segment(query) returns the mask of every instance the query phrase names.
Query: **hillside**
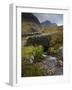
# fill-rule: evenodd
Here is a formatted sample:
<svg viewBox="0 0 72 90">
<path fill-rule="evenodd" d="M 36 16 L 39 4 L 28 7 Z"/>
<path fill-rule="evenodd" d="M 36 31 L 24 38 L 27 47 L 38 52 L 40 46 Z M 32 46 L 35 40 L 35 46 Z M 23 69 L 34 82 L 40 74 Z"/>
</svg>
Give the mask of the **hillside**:
<svg viewBox="0 0 72 90">
<path fill-rule="evenodd" d="M 63 30 L 63 26 L 57 26 L 57 24 L 55 23 L 53 23 L 48 20 L 45 21 L 41 23 L 39 22 L 38 18 L 31 13 L 22 13 L 22 27 L 21 25 L 22 31 L 22 35 L 26 35 L 27 33 L 27 35 L 37 33 L 37 34 L 40 33 L 40 34 L 43 33 L 47 33 L 60 32 L 60 30 Z"/>
</svg>

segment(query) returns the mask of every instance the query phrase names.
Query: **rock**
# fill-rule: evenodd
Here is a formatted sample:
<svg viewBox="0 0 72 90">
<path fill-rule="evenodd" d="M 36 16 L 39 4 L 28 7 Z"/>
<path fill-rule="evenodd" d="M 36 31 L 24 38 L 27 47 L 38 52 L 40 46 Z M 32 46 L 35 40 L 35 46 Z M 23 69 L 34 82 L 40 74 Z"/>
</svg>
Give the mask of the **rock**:
<svg viewBox="0 0 72 90">
<path fill-rule="evenodd" d="M 48 65 L 45 64 L 44 67 L 44 69 L 48 69 Z"/>
<path fill-rule="evenodd" d="M 34 59 L 34 56 L 31 56 L 30 61 L 30 63 L 33 63 Z"/>
<path fill-rule="evenodd" d="M 57 65 L 57 61 L 56 57 L 49 56 L 45 58 L 42 63 L 43 63 L 43 67 L 46 71 L 47 69 L 47 75 L 53 75 L 55 72 L 55 66 Z"/>
<path fill-rule="evenodd" d="M 42 55 L 45 59 L 47 56 L 48 55 L 42 54 Z"/>
<path fill-rule="evenodd" d="M 63 67 L 57 67 L 56 66 L 54 75 L 63 75 Z"/>
<path fill-rule="evenodd" d="M 49 56 L 46 58 L 47 64 L 49 67 L 55 67 L 57 65 L 57 61 L 56 57 Z"/>
<path fill-rule="evenodd" d="M 51 68 L 47 69 L 47 74 L 50 75 L 54 75 L 56 70 L 54 66 L 53 68 L 49 69 Z"/>
<path fill-rule="evenodd" d="M 37 63 L 37 65 L 41 68 L 39 69 L 44 69 L 44 64 L 41 62 Z"/>
<path fill-rule="evenodd" d="M 33 63 L 33 61 L 34 60 L 30 59 L 30 63 Z"/>
<path fill-rule="evenodd" d="M 60 59 L 59 62 L 59 66 L 63 66 L 63 63 Z"/>
<path fill-rule="evenodd" d="M 63 62 L 63 47 L 60 47 L 57 51 L 57 56 L 58 60 L 62 60 Z"/>
<path fill-rule="evenodd" d="M 43 70 L 45 76 L 46 75 L 54 75 L 56 69 L 55 68 L 57 64 L 57 60 L 56 57 L 49 56 L 45 55 L 47 56 L 41 61 L 43 62 L 38 62 L 36 63 L 41 70 Z"/>
<path fill-rule="evenodd" d="M 57 65 L 57 61 L 56 57 L 49 56 L 45 58 L 44 58 L 43 62 L 42 60 L 43 64 L 45 64 L 49 67 L 55 67 Z"/>
</svg>

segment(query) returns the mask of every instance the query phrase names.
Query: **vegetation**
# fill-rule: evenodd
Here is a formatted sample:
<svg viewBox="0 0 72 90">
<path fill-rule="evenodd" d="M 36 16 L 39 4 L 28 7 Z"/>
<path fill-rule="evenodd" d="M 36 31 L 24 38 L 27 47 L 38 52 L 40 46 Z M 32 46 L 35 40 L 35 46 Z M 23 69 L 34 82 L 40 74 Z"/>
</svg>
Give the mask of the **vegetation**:
<svg viewBox="0 0 72 90">
<path fill-rule="evenodd" d="M 29 59 L 33 53 L 33 51 L 34 47 L 32 46 L 24 46 L 24 48 L 23 46 L 21 50 L 22 52 L 22 56 L 21 54 L 22 58 L 24 58 Z"/>
<path fill-rule="evenodd" d="M 35 60 L 35 63 L 37 59 L 37 61 L 42 58 L 43 51 L 43 47 L 40 45 L 38 46 L 24 46 L 22 49 L 22 57 L 25 61 L 27 58 L 27 60 L 31 58 L 31 56 L 34 56 Z"/>
<path fill-rule="evenodd" d="M 40 62 L 42 60 L 43 48 L 41 45 L 40 46 L 36 46 L 33 50 L 33 54 L 35 59 L 34 58 L 34 62 Z"/>
<path fill-rule="evenodd" d="M 50 36 L 49 44 L 49 48 L 48 49 L 50 54 L 53 55 L 57 55 L 57 51 L 59 47 L 63 45 L 63 33 L 61 32 L 59 32 Z"/>
<path fill-rule="evenodd" d="M 22 76 L 38 76 L 43 74 L 43 70 L 40 70 L 38 65 L 34 64 L 35 63 L 38 62 L 40 62 L 42 59 L 43 48 L 40 44 L 39 46 L 26 46 L 22 48 Z M 34 63 L 33 63 L 31 65 L 30 61 L 29 61 L 32 55 L 34 55 L 35 60 L 34 58 Z"/>
<path fill-rule="evenodd" d="M 34 64 L 26 64 L 22 62 L 22 77 L 26 76 L 24 77 L 33 76 L 39 76 L 43 75 L 42 70 L 38 69 L 40 68 Z"/>
</svg>

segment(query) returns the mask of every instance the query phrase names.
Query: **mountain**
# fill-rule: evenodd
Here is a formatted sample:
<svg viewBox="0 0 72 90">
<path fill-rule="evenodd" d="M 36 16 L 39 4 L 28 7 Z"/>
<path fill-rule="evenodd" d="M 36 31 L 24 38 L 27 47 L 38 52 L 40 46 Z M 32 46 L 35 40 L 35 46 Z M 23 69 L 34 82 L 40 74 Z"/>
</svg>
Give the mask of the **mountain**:
<svg viewBox="0 0 72 90">
<path fill-rule="evenodd" d="M 41 24 L 40 23 L 36 16 L 35 16 L 31 13 L 22 13 L 22 23 L 24 21 L 33 22 L 37 24 Z"/>
<path fill-rule="evenodd" d="M 53 23 L 48 20 L 47 20 L 41 23 L 42 28 L 41 31 L 43 33 L 48 33 L 55 32 L 59 29 L 58 28 L 56 23 Z"/>
<path fill-rule="evenodd" d="M 51 23 L 51 22 L 47 20 L 43 22 L 40 24 L 44 27 L 54 27 L 55 26 L 56 28 L 57 24 L 55 23 Z"/>
<path fill-rule="evenodd" d="M 34 32 L 38 32 L 38 30 L 41 26 L 40 22 L 39 21 L 36 16 L 35 16 L 31 13 L 22 13 L 22 33 L 29 33 Z"/>
</svg>

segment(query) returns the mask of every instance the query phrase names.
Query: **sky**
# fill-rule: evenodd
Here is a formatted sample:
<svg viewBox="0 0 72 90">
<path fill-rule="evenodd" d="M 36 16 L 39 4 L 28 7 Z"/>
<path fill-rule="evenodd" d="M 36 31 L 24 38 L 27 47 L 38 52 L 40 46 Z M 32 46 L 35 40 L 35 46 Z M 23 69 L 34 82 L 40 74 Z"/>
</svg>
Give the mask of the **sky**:
<svg viewBox="0 0 72 90">
<path fill-rule="evenodd" d="M 51 21 L 52 23 L 56 23 L 58 26 L 63 25 L 63 14 L 52 14 L 48 13 L 50 14 L 46 13 L 34 13 L 34 14 L 38 19 L 40 22 L 43 22 L 47 20 Z"/>
</svg>

